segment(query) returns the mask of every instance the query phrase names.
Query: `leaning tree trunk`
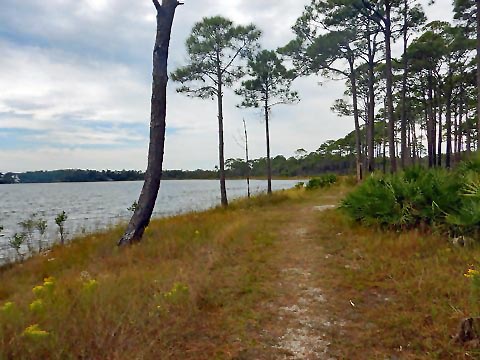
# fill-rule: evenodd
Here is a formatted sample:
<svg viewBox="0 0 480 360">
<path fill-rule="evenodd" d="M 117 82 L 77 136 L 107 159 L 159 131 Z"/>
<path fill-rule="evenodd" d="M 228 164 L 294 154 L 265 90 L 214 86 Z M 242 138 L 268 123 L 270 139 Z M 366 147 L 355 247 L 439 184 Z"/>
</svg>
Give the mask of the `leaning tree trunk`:
<svg viewBox="0 0 480 360">
<path fill-rule="evenodd" d="M 477 82 L 477 149 L 480 149 L 480 1 L 476 0 L 476 20 L 477 42 L 477 52 L 476 56 L 477 68 L 476 72 Z"/>
<path fill-rule="evenodd" d="M 118 243 L 119 246 L 126 245 L 141 241 L 145 229 L 149 224 L 155 204 L 160 186 L 164 153 L 165 136 L 166 126 L 166 92 L 168 80 L 167 64 L 172 24 L 177 6 L 182 4 L 175 0 L 163 0 L 162 5 L 156 0 L 152 0 L 157 10 L 157 31 L 155 44 L 153 54 L 153 76 L 151 106 L 150 139 L 148 158 L 148 164 L 145 176 L 145 181 L 138 201 L 138 205 L 129 223 L 125 233 Z"/>
</svg>

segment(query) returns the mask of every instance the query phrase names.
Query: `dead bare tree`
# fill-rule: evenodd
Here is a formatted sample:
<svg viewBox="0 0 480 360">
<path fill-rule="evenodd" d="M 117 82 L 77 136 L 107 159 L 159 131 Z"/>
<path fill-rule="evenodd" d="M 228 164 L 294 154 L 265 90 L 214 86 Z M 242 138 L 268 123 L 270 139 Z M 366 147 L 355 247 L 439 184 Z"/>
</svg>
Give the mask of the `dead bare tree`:
<svg viewBox="0 0 480 360">
<path fill-rule="evenodd" d="M 140 242 L 144 233 L 145 229 L 149 224 L 158 194 L 162 173 L 162 169 L 164 154 L 166 123 L 166 92 L 168 80 L 168 73 L 167 68 L 171 31 L 176 8 L 184 3 L 173 0 L 163 0 L 161 5 L 158 0 L 152 0 L 157 12 L 157 26 L 156 39 L 153 54 L 153 76 L 151 106 L 150 139 L 148 158 L 148 164 L 145 176 L 144 184 L 136 208 L 125 233 L 118 243 L 119 246 L 129 245 L 136 242 Z"/>
</svg>

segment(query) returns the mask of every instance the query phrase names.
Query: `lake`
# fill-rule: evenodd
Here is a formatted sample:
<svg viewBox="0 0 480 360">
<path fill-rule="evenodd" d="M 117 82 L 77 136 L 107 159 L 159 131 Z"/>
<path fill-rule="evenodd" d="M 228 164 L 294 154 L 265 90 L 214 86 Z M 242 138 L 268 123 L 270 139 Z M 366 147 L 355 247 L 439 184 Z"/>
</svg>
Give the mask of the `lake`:
<svg viewBox="0 0 480 360">
<path fill-rule="evenodd" d="M 14 256 L 14 252 L 8 244 L 9 237 L 22 230 L 18 223 L 29 218 L 33 214 L 37 214 L 37 218 L 42 218 L 48 221 L 47 233 L 43 241 L 45 246 L 54 241 L 58 241 L 57 227 L 54 220 L 58 213 L 65 211 L 68 216 L 65 227 L 69 238 L 79 234 L 105 229 L 130 218 L 131 212 L 127 210 L 138 197 L 142 187 L 143 181 L 129 182 L 73 183 L 0 185 L 0 225 L 4 226 L 3 237 L 0 237 L 0 264 L 5 262 Z M 159 196 L 154 212 L 154 217 L 164 217 L 188 212 L 205 210 L 220 204 L 219 180 L 167 180 L 162 182 Z M 246 197 L 246 180 L 228 180 L 227 185 L 229 200 L 241 197 Z M 272 184 L 273 190 L 287 189 L 294 186 L 299 180 L 274 180 Z M 260 180 L 251 180 L 251 187 L 252 193 L 266 192 L 267 181 Z M 26 246 L 21 250 L 26 253 Z M 36 238 L 35 244 L 39 243 Z"/>
</svg>

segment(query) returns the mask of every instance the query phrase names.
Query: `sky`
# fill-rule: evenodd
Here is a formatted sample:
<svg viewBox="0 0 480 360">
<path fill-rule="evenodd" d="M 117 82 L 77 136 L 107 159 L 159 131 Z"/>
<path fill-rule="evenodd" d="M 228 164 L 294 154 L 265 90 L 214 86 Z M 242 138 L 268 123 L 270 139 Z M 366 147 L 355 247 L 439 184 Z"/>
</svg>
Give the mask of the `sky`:
<svg viewBox="0 0 480 360">
<path fill-rule="evenodd" d="M 154 6 L 150 0 L 0 0 L 0 172 L 73 168 L 104 169 L 146 169 L 150 111 L 152 52 L 156 27 Z M 272 154 L 290 156 L 299 148 L 314 152 L 325 140 L 341 138 L 353 129 L 353 119 L 338 117 L 329 110 L 333 102 L 343 95 L 344 83 L 313 76 L 296 80 L 292 87 L 299 92 L 301 102 L 295 105 L 284 105 L 273 108 L 271 119 L 271 138 Z M 271 50 L 284 45 L 293 37 L 291 27 L 310 0 L 264 0 L 260 1 L 234 0 L 185 0 L 185 5 L 178 8 L 173 26 L 169 65 L 170 71 L 186 63 L 185 41 L 193 25 L 204 17 L 222 15 L 239 24 L 255 23 L 263 32 L 262 46 Z M 218 163 L 218 127 L 215 101 L 188 98 L 174 91 L 178 85 L 170 81 L 168 90 L 167 129 L 164 169 L 213 169 Z M 242 134 L 244 117 L 249 130 L 250 158 L 265 157 L 265 125 L 260 111 L 236 108 L 241 99 L 228 89 L 225 96 L 225 151 L 227 159 L 243 157 Z M 429 20 L 452 19 L 451 0 L 437 0 L 435 5 L 427 8 Z"/>
</svg>

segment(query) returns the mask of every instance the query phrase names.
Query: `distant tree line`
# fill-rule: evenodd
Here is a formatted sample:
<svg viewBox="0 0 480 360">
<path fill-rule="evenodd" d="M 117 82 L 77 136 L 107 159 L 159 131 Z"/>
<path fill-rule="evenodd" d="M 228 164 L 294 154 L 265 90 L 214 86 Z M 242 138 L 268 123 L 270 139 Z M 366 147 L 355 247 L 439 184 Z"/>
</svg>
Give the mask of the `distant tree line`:
<svg viewBox="0 0 480 360">
<path fill-rule="evenodd" d="M 353 172 L 355 165 L 355 138 L 353 132 L 338 140 L 330 140 L 324 143 L 315 151 L 309 153 L 303 149 L 297 149 L 295 156 L 287 157 L 280 155 L 271 158 L 271 172 L 274 177 L 296 177 L 318 175 L 326 173 L 348 174 Z M 94 170 L 67 169 L 65 170 L 43 171 L 32 171 L 20 173 L 0 173 L 0 184 L 29 183 L 101 182 L 116 181 L 144 181 L 145 172 L 134 170 L 123 170 L 119 171 L 109 170 L 98 171 Z M 245 159 L 226 159 L 225 164 L 226 177 L 232 179 L 246 177 L 249 169 L 251 177 L 265 177 L 268 165 L 267 159 L 265 157 L 248 161 L 248 167 Z M 167 180 L 210 179 L 219 179 L 219 169 L 209 170 L 198 169 L 196 170 L 163 170 L 162 179 Z"/>
<path fill-rule="evenodd" d="M 20 173 L 12 173 L 0 174 L 0 184 L 25 183 L 45 183 L 68 182 L 94 182 L 117 181 L 130 181 L 143 180 L 144 173 L 140 171 L 130 170 L 115 171 L 109 170 L 100 171 L 94 170 L 66 169 L 65 170 L 43 171 L 35 171 Z"/>
</svg>

